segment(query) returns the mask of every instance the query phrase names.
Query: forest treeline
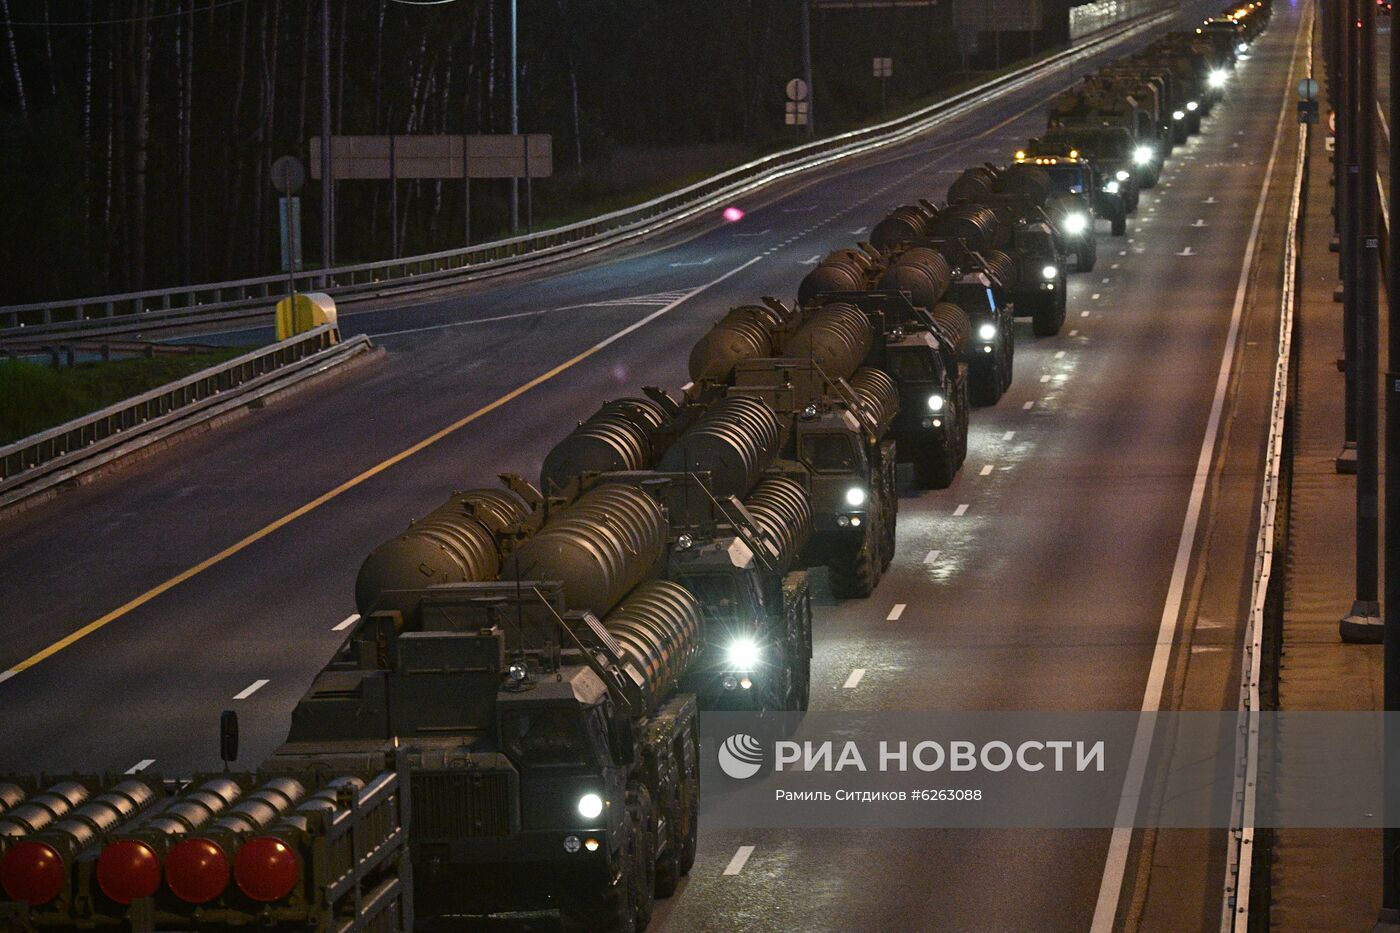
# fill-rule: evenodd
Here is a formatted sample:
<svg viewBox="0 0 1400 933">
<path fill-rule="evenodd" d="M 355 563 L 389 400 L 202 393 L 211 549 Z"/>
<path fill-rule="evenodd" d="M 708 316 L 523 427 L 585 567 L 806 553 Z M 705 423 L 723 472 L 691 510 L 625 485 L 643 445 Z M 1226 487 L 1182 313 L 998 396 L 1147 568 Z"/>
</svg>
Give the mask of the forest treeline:
<svg viewBox="0 0 1400 933">
<path fill-rule="evenodd" d="M 308 139 L 321 133 L 322 0 L 0 0 L 0 270 L 0 304 L 267 274 L 278 269 L 277 195 L 268 181 L 272 160 L 289 152 L 307 161 Z M 552 133 L 555 178 L 534 187 L 536 216 L 566 216 L 627 181 L 625 154 L 699 147 L 744 154 L 792 141 L 794 131 L 783 125 L 784 83 L 800 73 L 800 0 L 518 0 L 521 131 Z M 329 22 L 331 124 L 336 134 L 508 132 L 510 0 L 457 0 L 432 4 L 399 0 L 331 0 Z M 879 115 L 881 88 L 870 72 L 872 55 L 893 55 L 896 72 L 888 87 L 891 105 L 920 98 L 957 79 L 962 67 L 946 4 L 867 11 L 820 11 L 814 16 L 813 45 L 824 132 Z M 401 182 L 396 222 L 404 253 L 459 247 L 463 238 L 461 182 Z M 391 240 L 387 182 L 342 182 L 337 197 L 338 262 L 384 258 Z M 501 234 L 507 222 L 506 182 L 473 183 L 471 205 L 475 239 Z M 307 264 L 320 262 L 319 185 L 303 190 Z"/>
</svg>

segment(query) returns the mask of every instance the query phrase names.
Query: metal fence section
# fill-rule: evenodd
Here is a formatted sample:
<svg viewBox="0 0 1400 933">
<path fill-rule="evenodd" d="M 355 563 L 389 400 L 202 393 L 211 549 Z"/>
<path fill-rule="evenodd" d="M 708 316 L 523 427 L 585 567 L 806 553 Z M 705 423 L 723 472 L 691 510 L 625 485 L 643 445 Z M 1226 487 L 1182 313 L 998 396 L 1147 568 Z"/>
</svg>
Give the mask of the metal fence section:
<svg viewBox="0 0 1400 933">
<path fill-rule="evenodd" d="M 1090 56 L 1106 44 L 1165 22 L 1176 10 L 1170 9 L 1115 26 L 1078 45 L 959 93 L 950 98 L 898 118 L 768 155 L 648 202 L 566 226 L 471 247 L 390 260 L 299 272 L 294 277 L 297 290 L 326 292 L 339 300 L 403 291 L 491 275 L 581 255 L 659 231 L 793 175 L 905 141 L 988 100 L 1044 79 L 1047 73 Z M 135 329 L 208 319 L 220 312 L 264 313 L 285 291 L 290 279 L 284 273 L 224 282 L 79 299 L 0 307 L 0 340 L 127 322 Z"/>
<path fill-rule="evenodd" d="M 1069 8 L 1069 34 L 1072 41 L 1079 39 L 1126 21 L 1162 10 L 1172 4 L 1172 0 L 1094 0 L 1096 1 Z"/>
<path fill-rule="evenodd" d="M 308 374 L 370 348 L 369 339 L 363 335 L 339 343 L 336 329 L 328 325 L 262 348 L 74 420 L 0 448 L 0 508 L 130 451 L 135 443 L 166 429 L 186 426 L 190 419 L 236 399 L 246 403 L 248 395 L 258 389 L 277 387 L 291 374 Z"/>
</svg>

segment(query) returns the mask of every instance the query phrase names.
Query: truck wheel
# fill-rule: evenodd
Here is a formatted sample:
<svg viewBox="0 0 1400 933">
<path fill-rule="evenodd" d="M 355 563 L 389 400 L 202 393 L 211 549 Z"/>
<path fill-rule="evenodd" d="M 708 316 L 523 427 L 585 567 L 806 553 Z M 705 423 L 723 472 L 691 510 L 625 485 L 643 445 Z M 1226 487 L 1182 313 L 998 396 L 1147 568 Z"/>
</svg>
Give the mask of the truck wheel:
<svg viewBox="0 0 1400 933">
<path fill-rule="evenodd" d="M 828 564 L 830 585 L 833 595 L 839 598 L 865 598 L 871 594 L 878 580 L 875 551 L 878 545 L 868 529 L 858 544 L 848 546 L 843 553 L 832 559 Z"/>
<path fill-rule="evenodd" d="M 699 775 L 698 770 L 689 778 L 693 784 L 686 809 L 688 817 L 687 829 L 681 847 L 679 857 L 679 870 L 682 875 L 688 875 L 693 867 L 698 852 L 698 814 L 700 790 L 699 783 Z"/>
<path fill-rule="evenodd" d="M 650 792 L 645 785 L 634 785 L 627 794 L 629 816 L 634 828 L 633 836 L 635 841 L 633 867 L 636 883 L 634 890 L 636 927 L 637 932 L 646 930 L 654 911 L 656 878 L 656 851 L 655 822 Z"/>
<path fill-rule="evenodd" d="M 896 540 L 895 536 L 896 526 L 896 518 L 892 513 L 884 517 L 882 522 L 881 541 L 881 574 L 887 571 L 892 561 L 896 548 Z"/>
<path fill-rule="evenodd" d="M 1090 234 L 1085 243 L 1081 244 L 1077 257 L 1077 271 L 1087 272 L 1092 271 L 1096 265 L 1097 253 L 1096 242 Z"/>
<path fill-rule="evenodd" d="M 991 359 L 973 369 L 969 377 L 971 386 L 970 391 L 972 403 L 979 406 L 990 406 L 996 404 L 1004 391 L 1006 382 L 1004 375 L 1003 352 L 998 351 L 991 354 Z"/>
<path fill-rule="evenodd" d="M 951 485 L 956 474 L 955 458 L 945 442 L 940 441 L 925 445 L 923 453 L 914 460 L 914 472 L 915 486 L 920 489 L 943 489 Z"/>
<path fill-rule="evenodd" d="M 623 879 L 605 897 L 601 902 L 591 904 L 574 901 L 563 908 L 561 917 L 563 928 L 570 933 L 637 933 L 636 900 L 636 872 L 628 871 Z"/>
<path fill-rule="evenodd" d="M 1127 224 L 1126 214 L 1115 216 L 1112 220 L 1112 235 L 1117 236 L 1122 236 L 1126 234 Z"/>
<path fill-rule="evenodd" d="M 1032 317 L 1032 328 L 1035 335 L 1040 337 L 1053 336 L 1059 333 L 1064 321 L 1064 311 L 1056 294 L 1051 292 L 1038 302 Z"/>
<path fill-rule="evenodd" d="M 654 890 L 656 898 L 670 898 L 675 892 L 681 879 L 681 855 L 678 844 L 679 840 L 668 840 L 666 847 L 655 861 L 655 883 Z M 673 819 L 668 819 L 669 824 L 678 826 L 679 814 L 673 814 Z"/>
</svg>

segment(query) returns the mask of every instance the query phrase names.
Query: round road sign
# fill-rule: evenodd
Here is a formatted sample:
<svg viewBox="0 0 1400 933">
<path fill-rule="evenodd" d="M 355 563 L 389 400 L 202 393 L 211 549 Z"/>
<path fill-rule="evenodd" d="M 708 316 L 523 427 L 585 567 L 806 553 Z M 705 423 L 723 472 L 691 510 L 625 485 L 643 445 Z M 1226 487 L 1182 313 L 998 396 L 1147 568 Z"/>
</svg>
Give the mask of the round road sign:
<svg viewBox="0 0 1400 933">
<path fill-rule="evenodd" d="M 1320 85 L 1314 78 L 1304 78 L 1298 82 L 1298 94 L 1301 100 L 1315 100 L 1320 90 Z"/>
<path fill-rule="evenodd" d="M 305 181 L 305 171 L 303 165 L 296 157 L 288 155 L 277 158 L 271 166 L 271 178 L 274 188 L 279 192 L 285 195 L 294 195 L 300 190 Z"/>
<path fill-rule="evenodd" d="M 801 101 L 806 99 L 808 95 L 808 85 L 803 79 L 795 78 L 786 83 L 786 93 L 789 100 L 796 101 Z"/>
</svg>

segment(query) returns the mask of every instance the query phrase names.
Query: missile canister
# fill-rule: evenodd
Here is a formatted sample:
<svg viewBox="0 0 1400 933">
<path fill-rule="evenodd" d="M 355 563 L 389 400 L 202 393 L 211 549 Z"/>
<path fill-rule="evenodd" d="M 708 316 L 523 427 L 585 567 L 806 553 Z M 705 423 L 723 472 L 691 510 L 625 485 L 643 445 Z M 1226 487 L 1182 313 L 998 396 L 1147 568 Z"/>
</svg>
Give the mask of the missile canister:
<svg viewBox="0 0 1400 933">
<path fill-rule="evenodd" d="M 899 400 L 898 391 L 892 378 L 881 370 L 865 368 L 856 372 L 850 380 L 850 384 L 858 400 L 873 421 L 878 424 L 887 424 L 892 422 L 899 409 Z"/>
<path fill-rule="evenodd" d="M 964 171 L 948 188 L 947 199 L 949 205 L 967 201 L 977 201 L 992 193 L 1000 174 L 997 170 L 989 166 L 974 166 Z"/>
<path fill-rule="evenodd" d="M 650 496 L 634 487 L 609 483 L 590 490 L 554 518 L 512 555 L 502 573 L 510 579 L 562 581 L 566 602 L 571 608 L 592 611 L 601 617 L 646 576 L 663 554 L 670 529 L 663 508 Z"/>
<path fill-rule="evenodd" d="M 965 240 L 969 248 L 977 250 L 998 249 L 1006 245 L 1010 238 L 1010 230 L 990 207 L 977 203 L 968 202 L 954 205 L 939 214 L 938 231 L 940 235 L 961 238 Z"/>
<path fill-rule="evenodd" d="M 496 533 L 524 518 L 530 510 L 517 495 L 502 489 L 485 488 L 454 494 L 448 501 L 414 524 L 402 534 L 380 545 L 364 560 L 356 579 L 356 605 L 362 617 L 377 609 L 411 611 L 411 598 L 383 595 L 394 590 L 410 591 L 441 583 L 482 582 L 496 579 L 500 569 L 500 555 Z"/>
<path fill-rule="evenodd" d="M 1047 171 L 1040 166 L 1032 163 L 1023 162 L 1010 165 L 996 178 L 995 189 L 996 193 L 1004 194 L 1023 195 L 1029 198 L 1034 205 L 1042 205 L 1053 189 L 1052 181 Z"/>
<path fill-rule="evenodd" d="M 1012 256 L 1000 250 L 989 250 L 981 254 L 988 272 L 999 281 L 1003 287 L 1010 288 L 1015 286 L 1018 278 L 1017 263 Z"/>
<path fill-rule="evenodd" d="M 874 338 L 872 327 L 865 314 L 850 304 L 837 303 L 826 305 L 815 311 L 786 344 L 783 351 L 785 357 L 810 358 L 831 378 L 848 378 L 859 367 L 870 351 Z"/>
<path fill-rule="evenodd" d="M 604 621 L 604 625 L 623 648 L 624 674 L 642 696 L 649 711 L 654 710 L 679 680 L 700 645 L 703 620 L 699 602 L 686 588 L 670 581 L 654 580 L 639 585 Z"/>
<path fill-rule="evenodd" d="M 0 816 L 10 811 L 25 799 L 26 795 L 24 788 L 17 784 L 8 782 L 0 782 Z"/>
<path fill-rule="evenodd" d="M 541 489 L 547 492 L 562 488 L 585 472 L 631 471 L 645 469 L 653 459 L 652 439 L 654 432 L 669 420 L 666 414 L 654 401 L 642 398 L 626 398 L 608 402 L 555 446 L 545 458 L 541 474 Z"/>
<path fill-rule="evenodd" d="M 0 853 L 4 852 L 8 844 L 26 835 L 40 831 L 62 818 L 84 802 L 90 795 L 88 788 L 76 781 L 62 781 L 19 803 L 0 819 Z"/>
<path fill-rule="evenodd" d="M 917 204 L 897 207 L 874 227 L 869 238 L 871 244 L 882 251 L 887 251 L 900 244 L 929 235 L 936 225 L 937 211 L 929 206 Z"/>
<path fill-rule="evenodd" d="M 907 292 L 913 305 L 924 308 L 930 308 L 942 298 L 952 281 L 952 271 L 946 259 L 941 253 L 926 247 L 914 247 L 903 252 L 881 279 L 879 287 Z"/>
<path fill-rule="evenodd" d="M 967 352 L 972 330 L 970 320 L 964 310 L 958 305 L 947 302 L 942 302 L 932 308 L 930 313 L 941 336 L 947 341 L 957 354 L 961 355 Z"/>
<path fill-rule="evenodd" d="M 734 366 L 740 360 L 772 356 L 774 352 L 774 336 L 791 321 L 775 308 L 763 305 L 748 305 L 734 308 L 697 342 L 689 357 L 690 378 L 697 383 L 710 382 L 726 382 L 732 374 Z"/>
<path fill-rule="evenodd" d="M 810 537 L 812 529 L 812 512 L 810 500 L 800 485 L 789 478 L 773 476 L 762 480 L 744 503 L 745 508 L 751 513 L 757 525 L 778 548 L 777 562 L 785 568 L 790 565 Z"/>
<path fill-rule="evenodd" d="M 710 472 L 713 493 L 717 496 L 743 496 L 751 489 L 776 454 L 781 438 L 781 427 L 777 417 L 764 401 L 746 396 L 730 396 L 715 403 L 689 430 L 673 443 L 659 462 L 658 469 L 667 472 Z"/>
<path fill-rule="evenodd" d="M 866 289 L 868 275 L 875 261 L 866 253 L 857 249 L 843 249 L 830 254 L 811 272 L 807 274 L 799 285 L 798 302 L 803 306 L 812 298 L 820 294 L 839 291 L 861 291 Z"/>
</svg>

